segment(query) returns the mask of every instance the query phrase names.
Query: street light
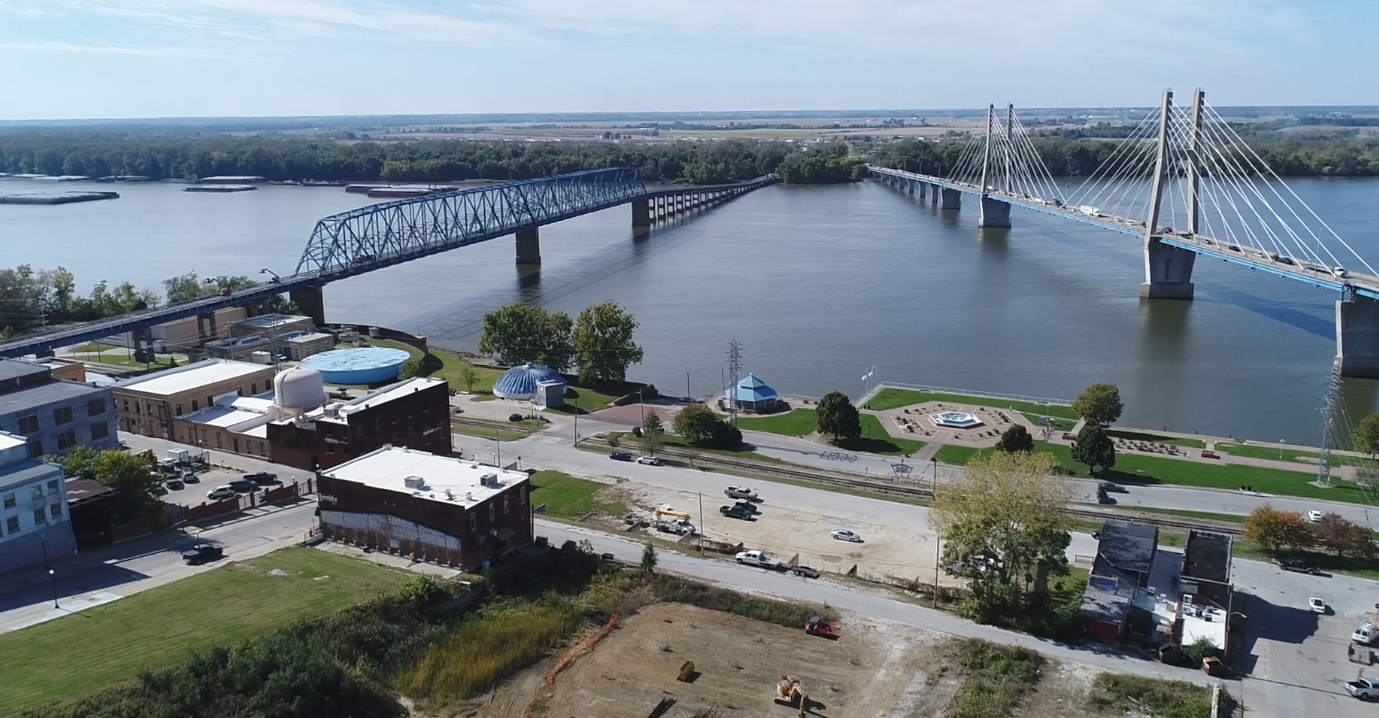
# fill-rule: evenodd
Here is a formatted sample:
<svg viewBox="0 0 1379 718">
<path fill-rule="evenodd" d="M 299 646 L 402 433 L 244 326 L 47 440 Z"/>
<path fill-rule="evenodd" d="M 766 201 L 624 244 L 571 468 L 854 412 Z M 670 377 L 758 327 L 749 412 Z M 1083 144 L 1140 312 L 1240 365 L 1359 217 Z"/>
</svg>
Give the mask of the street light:
<svg viewBox="0 0 1379 718">
<path fill-rule="evenodd" d="M 941 560 L 940 546 L 941 542 L 941 536 L 937 527 L 931 522 L 931 526 L 933 526 L 935 531 L 935 578 L 933 598 L 933 606 L 937 608 L 939 589 L 939 571 Z M 936 500 L 938 462 L 936 456 L 932 458 L 933 477 L 932 478 L 932 487 L 931 492 Z M 932 520 L 932 504 L 930 516 Z"/>
<path fill-rule="evenodd" d="M 50 584 L 53 596 L 54 609 L 59 609 L 57 589 L 55 582 L 55 572 L 51 566 L 46 549 L 46 535 L 41 535 L 41 543 L 45 566 L 50 580 Z"/>
<path fill-rule="evenodd" d="M 1286 445 L 1286 439 L 1280 439 L 1280 445 L 1279 458 L 1281 461 L 1284 457 L 1284 450 L 1283 445 Z"/>
</svg>

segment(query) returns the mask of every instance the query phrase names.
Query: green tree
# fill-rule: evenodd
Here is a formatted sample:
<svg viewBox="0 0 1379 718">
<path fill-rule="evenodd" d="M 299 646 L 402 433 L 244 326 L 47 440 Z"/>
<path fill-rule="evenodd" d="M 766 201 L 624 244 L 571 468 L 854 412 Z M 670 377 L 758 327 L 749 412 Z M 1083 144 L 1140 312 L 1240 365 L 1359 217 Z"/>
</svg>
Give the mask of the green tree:
<svg viewBox="0 0 1379 718">
<path fill-rule="evenodd" d="M 1071 451 L 1073 459 L 1088 466 L 1090 473 L 1096 474 L 1098 465 L 1104 470 L 1114 467 L 1116 459 L 1114 442 L 1099 423 L 1089 422 L 1081 430 L 1073 444 Z"/>
<path fill-rule="evenodd" d="M 469 362 L 464 362 L 459 371 L 459 379 L 464 386 L 466 392 L 473 393 L 474 384 L 478 381 L 478 374 L 475 368 Z"/>
<path fill-rule="evenodd" d="M 96 480 L 117 490 L 116 522 L 122 523 L 154 510 L 161 505 L 154 492 L 160 484 L 160 478 L 156 469 L 156 461 L 151 452 L 137 454 L 121 451 L 102 451 L 93 463 L 92 471 Z"/>
<path fill-rule="evenodd" d="M 640 564 L 641 570 L 646 574 L 650 574 L 654 572 L 658 561 L 657 552 L 653 543 L 647 540 L 644 546 Z"/>
<path fill-rule="evenodd" d="M 421 376 L 423 370 L 421 358 L 413 357 L 403 363 L 399 371 L 399 379 L 408 379 Z"/>
<path fill-rule="evenodd" d="M 96 466 L 103 452 L 86 445 L 79 445 L 69 450 L 65 455 L 58 457 L 51 457 L 51 461 L 62 465 L 65 476 L 71 478 L 81 478 L 92 479 L 96 478 Z"/>
<path fill-rule="evenodd" d="M 997 452 L 972 458 L 959 480 L 939 484 L 931 515 L 944 540 L 943 562 L 953 573 L 968 578 L 971 592 L 963 613 L 980 622 L 995 622 L 1012 613 L 1047 604 L 1049 576 L 1068 574 L 1066 550 L 1070 544 L 1071 519 L 1064 511 L 1073 494 L 1067 481 L 1051 476 L 1055 463 L 1051 453 Z"/>
<path fill-rule="evenodd" d="M 1120 417 L 1123 410 L 1123 406 L 1117 384 L 1099 383 L 1090 386 L 1076 399 L 1072 406 L 1072 410 L 1080 417 L 1093 424 L 1108 425 L 1116 422 Z"/>
<path fill-rule="evenodd" d="M 559 312 L 552 314 L 538 306 L 516 302 L 485 315 L 483 333 L 478 347 L 482 353 L 498 356 L 503 363 L 512 366 L 528 363 L 544 363 L 559 372 L 568 370 L 573 354 L 570 332 L 571 321 L 567 314 Z"/>
<path fill-rule="evenodd" d="M 1379 413 L 1370 413 L 1363 418 L 1352 432 L 1351 439 L 1356 449 L 1370 455 L 1370 459 L 1374 459 L 1376 454 L 1379 454 Z"/>
<path fill-rule="evenodd" d="M 673 427 L 675 432 L 688 441 L 698 444 L 711 442 L 718 425 L 722 423 L 716 413 L 702 403 L 689 406 L 677 413 L 673 421 Z"/>
<path fill-rule="evenodd" d="M 833 390 L 820 399 L 816 409 L 817 426 L 820 433 L 831 436 L 833 441 L 856 439 L 861 436 L 860 414 L 847 395 Z"/>
<path fill-rule="evenodd" d="M 1002 434 L 996 446 L 997 450 L 1005 452 L 1031 452 L 1035 446 L 1033 438 L 1025 427 L 1019 424 L 1014 424 Z"/>
<path fill-rule="evenodd" d="M 664 427 L 658 414 L 653 411 L 647 415 L 641 430 L 641 440 L 646 451 L 650 455 L 655 456 L 663 444 L 664 440 Z"/>
<path fill-rule="evenodd" d="M 617 302 L 609 301 L 588 307 L 580 313 L 574 329 L 574 343 L 575 357 L 579 367 L 579 377 L 582 382 L 604 383 L 625 381 L 627 368 L 644 360 L 644 349 L 634 342 L 634 333 L 638 326 L 635 316 L 625 311 Z"/>
<path fill-rule="evenodd" d="M 1209 636 L 1201 636 L 1190 644 L 1183 647 L 1183 656 L 1195 667 L 1199 667 L 1206 658 L 1220 655 L 1220 649 Z"/>
</svg>

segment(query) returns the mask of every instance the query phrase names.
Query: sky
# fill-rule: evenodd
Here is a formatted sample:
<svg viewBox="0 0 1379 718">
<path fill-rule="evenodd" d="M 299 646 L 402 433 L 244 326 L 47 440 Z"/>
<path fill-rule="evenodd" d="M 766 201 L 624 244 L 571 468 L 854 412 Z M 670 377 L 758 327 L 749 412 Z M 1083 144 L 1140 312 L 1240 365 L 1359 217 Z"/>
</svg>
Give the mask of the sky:
<svg viewBox="0 0 1379 718">
<path fill-rule="evenodd" d="M 974 108 L 1013 102 L 1017 107 L 1150 106 L 1164 89 L 1205 89 L 1213 106 L 1379 104 L 1379 46 L 1369 36 L 1379 24 L 1379 3 L 1372 0 L 308 0 L 0 0 L 0 119 L 342 115 L 433 113 Z"/>
</svg>

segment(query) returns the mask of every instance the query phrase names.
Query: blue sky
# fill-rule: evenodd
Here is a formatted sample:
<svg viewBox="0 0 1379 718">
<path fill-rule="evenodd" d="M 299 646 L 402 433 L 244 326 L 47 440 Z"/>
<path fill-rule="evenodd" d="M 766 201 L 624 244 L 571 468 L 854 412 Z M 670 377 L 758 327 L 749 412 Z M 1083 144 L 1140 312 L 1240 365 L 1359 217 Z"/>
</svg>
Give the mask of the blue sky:
<svg viewBox="0 0 1379 718">
<path fill-rule="evenodd" d="M 1024 107 L 1151 105 L 1162 89 L 1204 87 L 1213 105 L 1379 104 L 1379 53 L 1369 35 L 1379 24 L 1379 4 L 1369 0 L 474 0 L 0 0 L 0 119 L 120 117 L 665 110 L 921 108 L 975 107 L 1008 101 Z"/>
</svg>

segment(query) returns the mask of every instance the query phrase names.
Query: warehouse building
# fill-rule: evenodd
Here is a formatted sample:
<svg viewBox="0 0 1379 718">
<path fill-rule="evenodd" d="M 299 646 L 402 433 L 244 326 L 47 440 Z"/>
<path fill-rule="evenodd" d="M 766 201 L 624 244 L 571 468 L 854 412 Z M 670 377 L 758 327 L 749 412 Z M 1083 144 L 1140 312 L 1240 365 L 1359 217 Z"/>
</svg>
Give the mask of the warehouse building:
<svg viewBox="0 0 1379 718">
<path fill-rule="evenodd" d="M 50 367 L 24 361 L 0 359 L 0 430 L 24 438 L 30 457 L 64 452 L 80 444 L 89 445 L 99 449 L 114 448 L 117 444 L 115 412 L 110 388 L 58 379 Z"/>
<path fill-rule="evenodd" d="M 70 521 L 63 472 L 60 466 L 30 458 L 29 442 L 22 436 L 0 432 L 0 573 L 38 564 L 76 552 L 76 544 Z"/>
<path fill-rule="evenodd" d="M 271 388 L 275 371 L 273 367 L 245 362 L 210 359 L 192 364 L 138 377 L 117 383 L 113 388 L 120 430 L 155 438 L 175 439 L 174 420 L 183 415 L 216 405 L 216 398 L 229 394 L 255 396 Z"/>
<path fill-rule="evenodd" d="M 533 536 L 533 519 L 530 504 L 530 483 L 526 474 L 412 449 L 385 447 L 320 473 L 318 485 L 320 527 L 326 538 L 468 570 L 480 569 L 512 550 L 530 542 Z"/>
</svg>

